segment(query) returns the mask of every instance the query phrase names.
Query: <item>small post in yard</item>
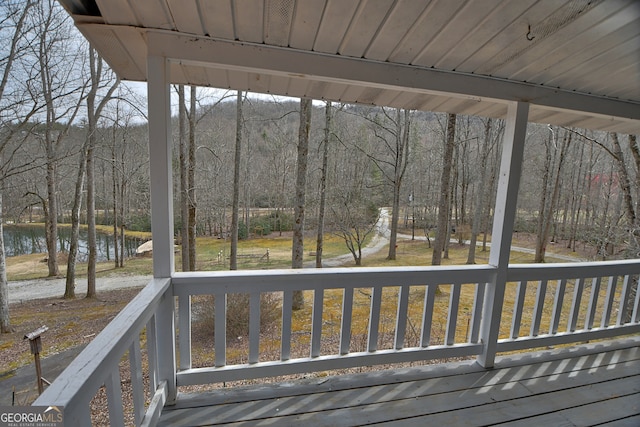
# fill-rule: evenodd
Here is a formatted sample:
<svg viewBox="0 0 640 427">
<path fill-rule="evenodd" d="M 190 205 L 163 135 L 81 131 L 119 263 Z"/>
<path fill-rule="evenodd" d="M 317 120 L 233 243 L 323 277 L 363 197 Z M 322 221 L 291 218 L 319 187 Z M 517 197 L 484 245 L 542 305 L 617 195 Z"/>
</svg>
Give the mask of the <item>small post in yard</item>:
<svg viewBox="0 0 640 427">
<path fill-rule="evenodd" d="M 34 331 L 25 335 L 23 339 L 29 339 L 31 351 L 34 356 L 36 370 L 38 390 L 39 394 L 42 394 L 44 390 L 42 374 L 40 360 L 40 353 L 42 348 L 41 339 L 41 334 L 47 331 L 49 327 L 43 326 Z"/>
</svg>

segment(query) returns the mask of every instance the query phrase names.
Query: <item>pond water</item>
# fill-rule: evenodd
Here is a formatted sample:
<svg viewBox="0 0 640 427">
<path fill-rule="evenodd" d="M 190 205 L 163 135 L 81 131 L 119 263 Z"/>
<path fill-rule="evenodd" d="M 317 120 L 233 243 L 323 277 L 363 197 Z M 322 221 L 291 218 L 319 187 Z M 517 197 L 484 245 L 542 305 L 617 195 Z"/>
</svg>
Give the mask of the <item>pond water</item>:
<svg viewBox="0 0 640 427">
<path fill-rule="evenodd" d="M 8 224 L 3 226 L 3 232 L 6 257 L 21 255 L 47 252 L 45 236 L 45 230 L 43 225 L 33 226 L 20 225 L 20 226 Z M 97 233 L 97 243 L 96 241 L 98 261 L 108 261 L 115 258 L 113 240 L 113 236 L 109 234 Z M 58 227 L 58 251 L 68 251 L 70 241 L 71 227 Z M 78 262 L 86 262 L 88 256 L 87 237 L 87 230 L 80 230 L 79 239 Z M 131 257 L 135 256 L 137 247 L 145 241 L 133 238 L 125 238 L 125 257 Z"/>
</svg>

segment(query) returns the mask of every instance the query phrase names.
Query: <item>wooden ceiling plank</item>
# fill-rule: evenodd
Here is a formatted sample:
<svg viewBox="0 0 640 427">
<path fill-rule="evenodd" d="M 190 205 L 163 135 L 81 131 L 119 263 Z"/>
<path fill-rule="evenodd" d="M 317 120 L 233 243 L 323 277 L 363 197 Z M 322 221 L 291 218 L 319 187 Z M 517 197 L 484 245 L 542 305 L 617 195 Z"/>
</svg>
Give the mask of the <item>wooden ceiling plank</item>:
<svg viewBox="0 0 640 427">
<path fill-rule="evenodd" d="M 337 53 L 350 25 L 354 15 L 358 9 L 359 2 L 355 1 L 333 0 L 328 0 L 317 34 L 313 49 L 314 51 L 334 54 Z"/>
<path fill-rule="evenodd" d="M 622 8 L 622 1 L 604 2 L 597 8 L 593 6 L 589 9 L 575 16 L 575 19 L 568 22 L 563 22 L 558 29 L 549 29 L 548 19 L 543 22 L 531 22 L 531 37 L 535 37 L 530 42 L 529 48 L 525 50 L 516 58 L 503 64 L 494 74 L 499 76 L 516 80 L 528 81 L 527 75 L 535 74 L 535 70 L 553 65 L 552 53 L 570 40 L 588 31 L 600 22 Z M 538 33 L 543 31 L 549 32 L 548 35 Z M 556 22 L 562 19 L 556 17 Z M 567 11 L 560 14 L 567 14 Z"/>
<path fill-rule="evenodd" d="M 465 6 L 466 0 L 435 0 L 426 6 L 419 15 L 418 20 L 414 22 L 409 31 L 405 30 L 406 34 L 388 58 L 392 62 L 396 62 L 406 64 L 411 64 L 419 57 L 429 50 L 438 34 L 442 31 L 449 21 L 459 10 Z"/>
<path fill-rule="evenodd" d="M 620 45 L 615 49 L 607 51 L 584 64 L 581 68 L 571 75 L 571 83 L 576 90 L 598 93 L 602 93 L 602 87 L 612 83 L 611 75 L 629 67 L 638 69 L 637 50 L 640 45 L 640 35 Z M 632 93 L 628 94 L 634 99 L 640 98 L 640 77 L 635 80 L 635 98 Z M 560 80 L 559 84 L 564 82 Z M 636 73 L 636 77 L 640 75 Z"/>
<path fill-rule="evenodd" d="M 201 16 L 196 0 L 166 0 L 168 8 L 176 27 L 179 31 L 187 33 L 204 35 Z"/>
<path fill-rule="evenodd" d="M 128 0 L 95 0 L 98 6 L 105 23 L 112 24 L 116 23 L 122 25 L 127 25 L 136 26 L 140 24 L 136 18 L 129 4 Z"/>
<path fill-rule="evenodd" d="M 289 46 L 293 48 L 307 50 L 312 50 L 313 48 L 324 10 L 326 6 L 326 0 L 314 0 L 316 1 L 297 2 L 295 10 L 292 18 L 291 33 L 289 37 Z"/>
<path fill-rule="evenodd" d="M 238 40 L 256 43 L 263 43 L 264 25 L 264 1 L 260 0 L 233 0 L 234 7 L 233 11 L 235 31 L 235 36 Z"/>
<path fill-rule="evenodd" d="M 562 50 L 562 54 L 557 59 L 553 66 L 546 69 L 541 69 L 539 73 L 529 77 L 531 82 L 538 82 L 542 84 L 557 85 L 566 73 L 571 73 L 575 72 L 576 68 L 593 68 L 591 61 L 607 52 L 618 48 L 621 40 L 627 40 L 640 35 L 640 22 L 633 20 L 626 24 L 619 22 L 620 26 L 613 27 L 619 29 L 606 35 L 593 38 L 593 42 L 588 49 L 578 50 L 569 46 Z"/>
<path fill-rule="evenodd" d="M 247 79 L 248 81 L 248 90 L 252 92 L 263 93 L 269 93 L 269 91 L 271 76 L 266 74 L 256 73 L 248 73 Z"/>
<path fill-rule="evenodd" d="M 171 30 L 175 28 L 175 24 L 169 10 L 169 7 L 166 0 L 129 0 L 130 7 L 141 26 L 149 28 L 158 28 Z"/>
<path fill-rule="evenodd" d="M 441 63 L 443 58 L 452 51 L 457 51 L 464 42 L 476 29 L 481 27 L 483 23 L 493 10 L 497 9 L 500 4 L 503 0 L 483 0 L 484 8 L 480 9 L 476 7 L 471 7 L 476 4 L 472 2 L 464 4 L 452 15 L 443 20 L 444 25 L 433 37 L 426 46 L 416 57 L 411 60 L 412 64 L 427 66 L 432 66 L 452 70 L 452 68 L 442 67 Z"/>
<path fill-rule="evenodd" d="M 444 53 L 440 59 L 435 63 L 436 68 L 440 68 L 465 72 L 474 72 L 473 68 L 468 65 L 469 58 L 480 52 L 495 39 L 496 36 L 504 31 L 522 16 L 538 0 L 520 0 L 518 1 L 504 0 L 501 4 L 490 10 L 483 20 L 471 28 L 467 27 L 464 32 L 464 36 L 457 44 L 454 49 L 450 49 Z M 467 66 L 462 66 L 467 62 Z M 491 53 L 489 58 L 493 56 Z"/>
<path fill-rule="evenodd" d="M 309 85 L 312 83 L 307 79 L 292 77 L 294 78 L 289 79 L 287 90 L 284 95 L 289 96 L 302 98 L 304 97 L 308 97 Z"/>
<path fill-rule="evenodd" d="M 235 40 L 235 33 L 232 6 L 230 0 L 198 0 L 198 4 L 201 15 L 201 19 L 203 28 L 203 34 L 217 38 Z"/>
<path fill-rule="evenodd" d="M 491 74 L 490 72 L 486 73 L 481 70 L 492 70 L 504 61 L 505 57 L 513 55 L 513 47 L 514 43 L 519 45 L 518 49 L 524 49 L 528 43 L 526 36 L 528 29 L 528 24 L 532 22 L 540 22 L 549 17 L 550 13 L 554 13 L 559 4 L 556 0 L 538 0 L 518 16 L 504 28 L 493 36 L 491 40 L 484 44 L 482 48 L 472 54 L 461 63 L 456 69 L 460 71 L 483 74 Z M 513 4 L 509 7 L 514 8 Z"/>
<path fill-rule="evenodd" d="M 229 89 L 230 85 L 227 74 L 226 70 L 220 69 L 221 68 L 206 67 L 206 72 L 210 83 L 209 86 L 210 86 L 222 89 Z"/>
<path fill-rule="evenodd" d="M 355 57 L 364 57 L 367 49 L 376 35 L 381 25 L 384 21 L 389 13 L 391 8 L 394 4 L 394 0 L 362 0 L 357 12 L 338 50 L 340 54 Z"/>
</svg>

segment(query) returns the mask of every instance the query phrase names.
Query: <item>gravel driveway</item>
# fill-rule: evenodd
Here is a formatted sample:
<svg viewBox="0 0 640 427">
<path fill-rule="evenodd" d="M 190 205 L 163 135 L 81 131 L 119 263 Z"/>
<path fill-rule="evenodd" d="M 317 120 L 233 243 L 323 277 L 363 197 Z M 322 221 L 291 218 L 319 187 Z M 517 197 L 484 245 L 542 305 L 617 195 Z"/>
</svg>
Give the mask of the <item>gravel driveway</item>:
<svg viewBox="0 0 640 427">
<path fill-rule="evenodd" d="M 41 279 L 17 281 L 10 281 L 8 285 L 9 301 L 10 304 L 33 299 L 57 297 L 62 297 L 64 293 L 66 279 Z M 98 292 L 123 288 L 144 287 L 153 277 L 149 276 L 119 276 L 98 278 L 96 284 Z M 82 296 L 86 294 L 87 290 L 87 279 L 77 279 L 75 291 L 78 296 Z"/>
</svg>

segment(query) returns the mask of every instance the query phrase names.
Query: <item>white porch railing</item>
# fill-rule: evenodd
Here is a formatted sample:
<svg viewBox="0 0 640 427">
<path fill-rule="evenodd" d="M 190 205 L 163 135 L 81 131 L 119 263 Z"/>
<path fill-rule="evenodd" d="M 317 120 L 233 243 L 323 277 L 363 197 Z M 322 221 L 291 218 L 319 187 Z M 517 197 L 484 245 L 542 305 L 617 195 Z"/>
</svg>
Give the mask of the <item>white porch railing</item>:
<svg viewBox="0 0 640 427">
<path fill-rule="evenodd" d="M 494 286 L 496 271 L 494 267 L 476 266 L 257 271 L 176 274 L 172 279 L 153 280 L 86 349 L 34 404 L 64 406 L 65 420 L 71 425 L 88 425 L 90 421 L 89 403 L 104 383 L 109 404 L 110 425 L 124 425 L 123 396 L 133 402 L 133 414 L 128 414 L 137 425 L 154 425 L 164 404 L 171 403 L 179 386 L 258 378 L 384 364 L 478 355 L 485 349 L 480 321 L 493 318 L 484 305 L 484 292 L 488 286 Z M 499 352 L 607 338 L 640 332 L 639 298 L 630 294 L 631 284 L 640 275 L 640 260 L 612 262 L 510 266 L 506 285 L 500 336 L 497 346 Z M 191 297 L 208 294 L 214 297 L 213 334 L 207 360 L 198 367 L 192 367 L 192 320 Z M 232 294 L 247 294 L 250 307 L 249 332 L 242 357 L 227 357 L 237 344 L 226 341 L 227 297 Z M 265 352 L 260 329 L 260 299 L 265 293 L 281 296 L 281 322 L 277 336 L 278 352 Z M 303 331 L 294 330 L 294 318 L 305 315 L 291 309 L 294 291 L 304 291 L 310 307 Z M 124 394 L 120 385 L 121 359 L 128 353 L 132 388 Z M 340 309 L 339 319 L 332 319 L 338 331 L 329 331 L 326 305 L 335 303 L 337 292 Z M 323 344 L 323 336 L 337 333 L 336 345 L 331 349 Z M 143 388 L 143 371 L 149 375 L 149 391 Z M 147 337 L 146 360 L 140 343 Z M 174 325 L 176 298 L 178 324 Z M 178 334 L 177 349 L 174 339 L 176 326 Z"/>
</svg>

